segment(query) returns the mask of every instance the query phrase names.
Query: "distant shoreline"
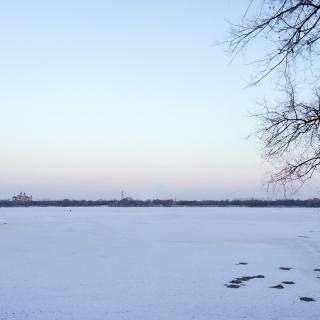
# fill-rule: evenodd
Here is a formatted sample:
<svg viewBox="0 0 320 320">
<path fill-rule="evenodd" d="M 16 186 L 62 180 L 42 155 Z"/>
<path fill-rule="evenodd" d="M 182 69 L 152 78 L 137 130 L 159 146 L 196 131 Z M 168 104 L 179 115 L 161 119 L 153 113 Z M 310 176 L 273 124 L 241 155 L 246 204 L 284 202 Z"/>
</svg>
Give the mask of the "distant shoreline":
<svg viewBox="0 0 320 320">
<path fill-rule="evenodd" d="M 260 200 L 256 199 L 244 200 L 214 200 L 192 201 L 181 200 L 177 201 L 173 200 L 136 200 L 132 199 L 114 200 L 71 200 L 67 199 L 61 200 L 53 200 L 37 201 L 19 202 L 7 200 L 0 200 L 0 207 L 10 208 L 11 207 L 98 207 L 102 206 L 115 207 L 259 207 L 263 208 L 270 207 L 293 207 L 320 208 L 320 199 L 315 198 L 313 199 L 302 200 L 296 199 L 270 200 Z"/>
</svg>

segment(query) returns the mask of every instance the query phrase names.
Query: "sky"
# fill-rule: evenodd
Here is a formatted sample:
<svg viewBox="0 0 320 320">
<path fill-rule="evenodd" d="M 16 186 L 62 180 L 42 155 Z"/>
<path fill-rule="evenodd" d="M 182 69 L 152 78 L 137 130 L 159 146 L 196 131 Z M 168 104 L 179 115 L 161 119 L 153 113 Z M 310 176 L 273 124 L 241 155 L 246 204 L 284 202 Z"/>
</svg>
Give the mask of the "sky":
<svg viewBox="0 0 320 320">
<path fill-rule="evenodd" d="M 119 199 L 122 190 L 129 196 L 140 199 L 158 198 L 201 199 L 272 197 L 276 195 L 267 193 L 263 184 L 267 166 L 260 157 L 257 142 L 247 138 L 256 125 L 249 116 L 258 99 L 268 96 L 273 89 L 269 82 L 254 88 L 246 88 L 252 69 L 241 57 L 231 62 L 223 47 L 215 45 L 226 38 L 229 28 L 228 21 L 238 22 L 248 3 L 248 0 L 219 2 L 206 0 L 188 1 L 149 1 L 145 0 L 127 1 L 88 0 L 21 1 L 3 1 L 0 13 L 0 108 L 1 114 L 0 137 L 1 158 L 0 175 L 0 198 L 5 199 L 23 190 L 37 199 L 59 199 L 63 198 L 86 199 Z M 307 189 L 306 196 L 311 196 L 319 190 Z"/>
</svg>

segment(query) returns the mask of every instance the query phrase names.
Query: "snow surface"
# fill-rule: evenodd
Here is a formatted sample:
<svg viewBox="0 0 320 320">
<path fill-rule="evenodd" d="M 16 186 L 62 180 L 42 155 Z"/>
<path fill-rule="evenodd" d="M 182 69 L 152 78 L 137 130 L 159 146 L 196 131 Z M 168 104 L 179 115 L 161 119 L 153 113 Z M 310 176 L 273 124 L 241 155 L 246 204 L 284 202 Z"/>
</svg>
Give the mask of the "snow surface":
<svg viewBox="0 0 320 320">
<path fill-rule="evenodd" d="M 0 320 L 52 320 L 56 319 L 97 320 L 107 319 L 126 320 L 255 319 L 320 319 L 320 273 L 313 270 L 320 267 L 320 209 L 303 209 L 197 208 L 70 208 L 46 208 L 0 208 Z M 236 277 L 263 274 L 264 279 L 252 279 L 238 289 L 230 289 L 223 285 Z M 284 290 L 268 288 L 283 281 L 294 281 L 295 285 L 286 285 Z M 313 297 L 317 302 L 305 302 L 298 300 L 300 296 Z M 291 271 L 281 271 L 278 267 L 293 267 Z M 249 265 L 236 265 L 246 261 Z"/>
</svg>

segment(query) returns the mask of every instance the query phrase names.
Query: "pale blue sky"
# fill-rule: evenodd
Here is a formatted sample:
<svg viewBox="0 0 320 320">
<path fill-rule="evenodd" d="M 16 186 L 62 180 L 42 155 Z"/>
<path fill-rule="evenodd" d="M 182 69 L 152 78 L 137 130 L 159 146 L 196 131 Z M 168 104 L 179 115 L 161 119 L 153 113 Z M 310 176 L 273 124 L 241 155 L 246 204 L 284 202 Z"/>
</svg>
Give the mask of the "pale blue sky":
<svg viewBox="0 0 320 320">
<path fill-rule="evenodd" d="M 199 199 L 233 198 L 251 196 L 266 196 L 261 185 L 265 170 L 255 142 L 245 139 L 255 125 L 247 116 L 258 97 L 263 97 L 269 89 L 267 85 L 258 88 L 244 89 L 252 71 L 240 58 L 230 65 L 223 48 L 212 45 L 217 41 L 223 40 L 228 30 L 227 20 L 237 21 L 247 4 L 248 0 L 236 1 L 104 1 L 100 0 L 17 1 L 3 1 L 0 13 L 0 60 L 1 160 L 0 175 L 1 181 L 0 198 L 6 198 L 20 191 L 31 193 L 36 198 L 118 198 L 122 188 L 129 195 L 142 199 L 157 197 L 162 198 Z"/>
</svg>

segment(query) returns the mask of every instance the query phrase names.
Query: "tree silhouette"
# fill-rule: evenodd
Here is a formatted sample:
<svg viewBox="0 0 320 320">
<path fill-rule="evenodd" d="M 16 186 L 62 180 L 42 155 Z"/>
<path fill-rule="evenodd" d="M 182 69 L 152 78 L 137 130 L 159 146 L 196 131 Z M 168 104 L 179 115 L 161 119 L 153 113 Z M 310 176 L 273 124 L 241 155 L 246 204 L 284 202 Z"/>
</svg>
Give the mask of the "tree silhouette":
<svg viewBox="0 0 320 320">
<path fill-rule="evenodd" d="M 255 42 L 259 43 L 263 42 L 266 46 L 266 50 L 262 57 L 256 61 L 258 68 L 250 84 L 257 85 L 272 73 L 276 72 L 277 79 L 283 84 L 284 92 L 283 98 L 271 105 L 267 103 L 261 104 L 261 111 L 253 115 L 258 120 L 258 126 L 254 134 L 262 144 L 262 152 L 266 159 L 277 164 L 275 171 L 271 173 L 268 182 L 281 184 L 285 187 L 292 183 L 297 186 L 296 181 L 300 186 L 313 176 L 320 168 L 320 93 L 317 76 L 313 81 L 312 88 L 313 93 L 305 99 L 298 98 L 298 91 L 295 83 L 297 75 L 297 68 L 309 64 L 316 63 L 320 53 L 319 47 L 320 35 L 320 1 L 296 0 L 251 0 L 239 24 L 231 24 L 230 34 L 225 42 L 228 51 L 231 56 L 235 56 L 247 49 Z"/>
</svg>

